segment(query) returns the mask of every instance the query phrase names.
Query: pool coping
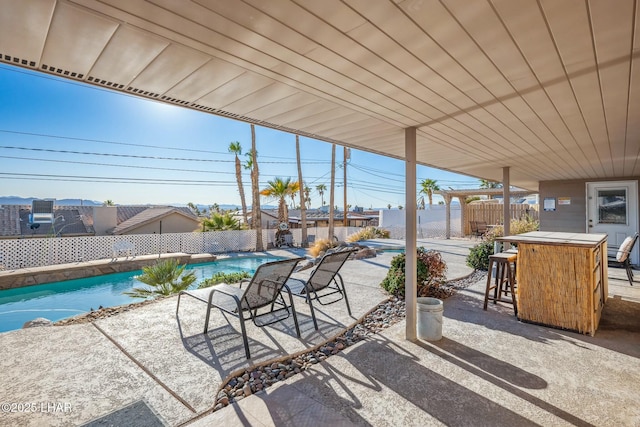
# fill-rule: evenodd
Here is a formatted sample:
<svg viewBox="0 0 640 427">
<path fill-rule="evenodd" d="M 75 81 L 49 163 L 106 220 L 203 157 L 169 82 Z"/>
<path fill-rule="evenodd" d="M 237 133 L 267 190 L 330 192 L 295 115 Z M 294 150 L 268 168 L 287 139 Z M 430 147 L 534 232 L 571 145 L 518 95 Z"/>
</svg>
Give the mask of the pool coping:
<svg viewBox="0 0 640 427">
<path fill-rule="evenodd" d="M 177 259 L 180 264 L 194 264 L 210 262 L 223 257 L 213 254 L 206 253 L 198 254 L 176 253 L 157 255 L 147 255 L 96 260 L 21 269 L 0 271 L 0 290 L 5 290 L 75 279 L 139 270 L 146 266 L 154 264 L 159 259 Z"/>
</svg>

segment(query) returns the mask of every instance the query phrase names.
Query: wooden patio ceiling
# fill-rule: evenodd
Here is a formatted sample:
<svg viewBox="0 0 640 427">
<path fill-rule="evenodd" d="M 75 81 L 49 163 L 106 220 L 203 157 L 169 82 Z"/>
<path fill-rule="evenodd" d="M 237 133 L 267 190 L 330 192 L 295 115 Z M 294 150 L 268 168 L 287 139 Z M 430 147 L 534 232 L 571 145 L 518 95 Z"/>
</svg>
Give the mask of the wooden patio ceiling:
<svg viewBox="0 0 640 427">
<path fill-rule="evenodd" d="M 640 175 L 640 71 L 638 67 L 638 4 L 632 0 L 317 0 L 0 0 L 0 61 L 157 100 L 403 159 L 405 127 L 417 127 L 417 162 L 490 180 L 502 180 L 502 167 L 511 166 L 511 184 L 535 191 L 542 180 L 594 179 Z"/>
</svg>

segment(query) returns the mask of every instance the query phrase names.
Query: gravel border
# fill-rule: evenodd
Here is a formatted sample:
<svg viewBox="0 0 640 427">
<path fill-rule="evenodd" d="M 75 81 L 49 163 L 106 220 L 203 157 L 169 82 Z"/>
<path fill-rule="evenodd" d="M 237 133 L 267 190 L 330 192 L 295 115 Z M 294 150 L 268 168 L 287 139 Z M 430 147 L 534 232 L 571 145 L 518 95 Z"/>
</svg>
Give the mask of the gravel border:
<svg viewBox="0 0 640 427">
<path fill-rule="evenodd" d="M 271 362 L 249 368 L 237 375 L 231 377 L 222 385 L 217 394 L 214 407 L 211 412 L 218 410 L 253 394 L 258 393 L 273 384 L 286 379 L 305 370 L 352 345 L 405 319 L 406 315 L 406 308 L 405 301 L 396 297 L 392 297 L 388 300 L 380 304 L 363 317 L 361 321 L 334 339 L 311 350 L 279 362 Z M 445 299 L 459 291 L 486 278 L 486 271 L 475 271 L 466 277 L 450 281 L 437 288 L 432 288 L 429 296 L 441 299 Z"/>
</svg>

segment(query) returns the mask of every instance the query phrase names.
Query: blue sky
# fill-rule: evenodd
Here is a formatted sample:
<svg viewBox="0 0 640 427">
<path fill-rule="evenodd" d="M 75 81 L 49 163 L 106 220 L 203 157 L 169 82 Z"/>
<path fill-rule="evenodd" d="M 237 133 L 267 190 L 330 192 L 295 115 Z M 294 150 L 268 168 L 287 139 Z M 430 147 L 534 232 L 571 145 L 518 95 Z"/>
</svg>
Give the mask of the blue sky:
<svg viewBox="0 0 640 427">
<path fill-rule="evenodd" d="M 78 198 L 102 201 L 109 199 L 118 204 L 225 204 L 240 205 L 235 175 L 234 156 L 228 152 L 229 142 L 240 141 L 245 152 L 251 148 L 250 124 L 148 100 L 3 64 L 0 70 L 0 195 L 45 198 Z M 347 169 L 348 204 L 368 208 L 404 205 L 404 162 L 357 150 L 352 150 Z M 261 187 L 277 176 L 296 180 L 295 135 L 256 126 L 256 135 Z M 319 207 L 322 199 L 315 189 L 320 183 L 330 187 L 331 144 L 300 137 L 303 180 L 311 189 L 312 207 Z M 427 178 L 436 179 L 441 187 L 470 188 L 479 185 L 476 179 L 431 168 L 418 166 L 418 181 Z M 343 171 L 341 167 L 336 169 L 336 205 L 343 207 Z M 248 171 L 243 171 L 243 177 L 248 204 L 250 204 L 250 180 Z M 341 166 L 343 158 L 343 148 L 336 146 L 336 161 Z M 328 204 L 328 191 L 323 198 Z M 263 205 L 272 202 L 263 198 Z"/>
</svg>

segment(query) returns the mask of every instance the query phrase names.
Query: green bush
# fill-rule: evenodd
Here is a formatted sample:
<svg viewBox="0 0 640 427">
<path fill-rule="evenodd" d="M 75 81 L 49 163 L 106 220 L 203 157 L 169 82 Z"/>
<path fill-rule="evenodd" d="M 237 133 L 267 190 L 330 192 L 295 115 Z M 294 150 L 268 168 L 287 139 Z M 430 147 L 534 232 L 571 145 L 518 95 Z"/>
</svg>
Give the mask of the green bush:
<svg viewBox="0 0 640 427">
<path fill-rule="evenodd" d="M 480 270 L 487 271 L 489 263 L 489 256 L 494 253 L 494 246 L 493 241 L 485 240 L 471 248 L 469 254 L 466 259 L 466 264 L 476 270 Z"/>
<path fill-rule="evenodd" d="M 417 249 L 417 296 L 426 296 L 427 292 L 430 287 L 436 287 L 445 282 L 445 274 L 447 270 L 447 266 L 439 252 L 421 247 Z M 406 257 L 404 253 L 398 255 L 393 258 L 387 275 L 380 285 L 388 292 L 399 297 L 404 297 L 405 293 L 405 271 Z"/>
<path fill-rule="evenodd" d="M 253 277 L 249 273 L 245 271 L 239 272 L 230 272 L 232 273 L 219 272 L 215 273 L 211 278 L 206 279 L 198 285 L 198 289 L 209 287 L 221 283 L 225 283 L 229 284 L 241 282 L 243 279 L 247 279 Z"/>
<path fill-rule="evenodd" d="M 489 256 L 494 253 L 494 241 L 498 238 L 504 236 L 504 229 L 502 225 L 498 225 L 490 230 L 482 237 L 482 242 L 470 249 L 470 253 L 465 261 L 467 265 L 477 270 L 488 271 L 489 260 Z M 514 235 L 532 231 L 537 231 L 539 227 L 539 222 L 528 217 L 518 220 L 512 219 L 510 223 L 510 234 Z"/>
</svg>

